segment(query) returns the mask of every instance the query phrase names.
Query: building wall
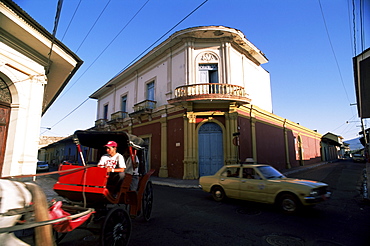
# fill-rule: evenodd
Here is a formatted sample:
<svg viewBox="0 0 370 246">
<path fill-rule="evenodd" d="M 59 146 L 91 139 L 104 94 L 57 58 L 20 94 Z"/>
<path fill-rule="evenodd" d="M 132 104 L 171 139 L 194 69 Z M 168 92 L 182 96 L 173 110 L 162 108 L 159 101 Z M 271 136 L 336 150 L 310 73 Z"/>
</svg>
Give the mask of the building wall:
<svg viewBox="0 0 370 246">
<path fill-rule="evenodd" d="M 173 119 L 172 116 L 167 122 L 167 148 L 166 152 L 167 158 L 168 176 L 171 177 L 182 178 L 184 171 L 183 167 L 184 153 L 184 121 L 182 115 L 176 114 Z"/>
<path fill-rule="evenodd" d="M 184 39 L 175 46 L 167 49 L 144 66 L 140 67 L 132 72 L 129 76 L 118 75 L 115 79 L 114 85 L 111 86 L 109 91 L 99 96 L 97 110 L 97 119 L 103 119 L 104 105 L 109 104 L 108 121 L 112 113 L 120 111 L 120 99 L 122 95 L 128 95 L 127 113 L 133 112 L 134 105 L 147 99 L 146 90 L 147 92 L 146 84 L 152 81 L 155 81 L 155 98 L 157 108 L 168 104 L 167 100 L 174 98 L 174 91 L 177 87 L 187 85 L 196 84 L 200 83 L 199 64 L 218 64 L 219 83 L 238 85 L 244 87 L 253 104 L 269 112 L 272 112 L 272 102 L 269 73 L 258 64 L 249 60 L 244 54 L 242 54 L 229 44 L 230 40 L 226 39 L 221 41 L 207 41 L 195 39 Z"/>
<path fill-rule="evenodd" d="M 314 131 L 263 110 L 254 106 L 241 107 L 239 112 L 242 116 L 239 121 L 241 130 L 240 139 L 242 147 L 246 143 L 246 148 L 241 147 L 242 151 L 241 160 L 249 157 L 254 158 L 255 161 L 272 165 L 279 169 L 283 169 L 317 162 L 321 161 L 320 146 L 320 139 L 321 135 Z M 303 154 L 301 158 L 298 153 L 301 145 Z"/>
<path fill-rule="evenodd" d="M 155 176 L 194 179 L 199 178 L 198 133 L 201 125 L 207 122 L 217 122 L 223 130 L 224 164 L 238 163 L 237 159 L 243 161 L 247 158 L 251 157 L 257 162 L 271 165 L 280 170 L 321 161 L 320 154 L 320 142 L 321 134 L 251 105 L 245 105 L 236 109 L 232 108 L 215 111 L 205 107 L 185 109 L 181 107 L 160 108 L 153 113 L 151 118 L 147 117 L 127 121 L 116 125 L 115 131 L 126 131 L 143 138 L 149 138 L 150 169 L 156 169 Z M 233 133 L 240 131 L 240 146 L 234 146 Z M 302 155 L 297 154 L 301 148 Z"/>
<path fill-rule="evenodd" d="M 0 44 L 7 60 L 1 62 L 8 63 L 7 59 L 11 59 L 18 60 L 22 58 L 23 63 L 17 65 L 21 70 L 8 65 L 0 66 L 0 75 L 2 79 L 7 85 L 11 93 L 10 116 L 4 159 L 4 164 L 2 170 L 1 176 L 8 176 L 17 175 L 21 173 L 26 174 L 32 174 L 36 172 L 37 153 L 38 147 L 43 95 L 44 95 L 44 87 L 46 80 L 43 67 L 15 50 L 1 43 Z"/>
<path fill-rule="evenodd" d="M 269 112 L 272 112 L 272 99 L 270 81 L 270 74 L 259 65 L 256 64 L 245 56 L 236 50 L 237 49 L 232 48 L 230 54 L 230 73 L 231 83 L 245 87 L 246 92 L 252 100 L 251 103 L 256 106 Z"/>
<path fill-rule="evenodd" d="M 256 139 L 257 157 L 255 161 L 259 163 L 263 163 L 267 164 L 272 165 L 281 170 L 285 168 L 286 164 L 285 149 L 284 134 L 283 129 L 275 127 L 275 126 L 267 124 L 263 122 L 256 122 Z"/>
<path fill-rule="evenodd" d="M 159 121 L 159 119 L 156 119 L 152 121 L 144 121 L 140 124 L 135 125 L 132 129 L 132 134 L 144 138 L 148 136 L 149 136 L 150 140 L 150 147 L 149 145 L 150 157 L 149 164 L 150 164 L 149 168 L 151 169 L 155 169 L 157 171 L 153 174 L 158 175 L 161 165 L 161 125 Z"/>
<path fill-rule="evenodd" d="M 207 122 L 217 123 L 222 130 L 223 164 L 232 164 L 250 157 L 254 158 L 258 162 L 266 163 L 282 169 L 317 161 L 320 156 L 320 148 L 319 143 L 321 135 L 315 132 L 288 120 L 272 114 L 272 105 L 269 73 L 261 67 L 261 62 L 266 62 L 261 56 L 255 57 L 257 49 L 249 53 L 230 37 L 217 39 L 213 38 L 207 39 L 188 37 L 182 39 L 178 37 L 172 37 L 156 47 L 136 63 L 109 82 L 112 86 L 108 89 L 102 87 L 91 96 L 98 99 L 98 120 L 103 114 L 103 105 L 109 102 L 108 118 L 113 112 L 121 110 L 110 104 L 118 104 L 122 94 L 128 94 L 128 117 L 118 122 L 96 127 L 102 130 L 126 131 L 141 137 L 150 139 L 150 168 L 154 169 L 157 176 L 190 179 L 199 178 L 198 134 L 200 127 Z M 200 83 L 199 64 L 218 64 L 218 83 L 242 86 L 248 94 L 247 98 L 251 99 L 251 104 L 236 102 L 232 99 L 228 100 L 215 101 L 201 97 L 193 101 L 183 101 L 178 104 L 169 104 L 167 100 L 175 98 L 175 88 L 182 86 L 187 90 L 185 86 Z M 146 84 L 155 81 L 155 98 L 157 105 L 151 112 L 141 113 L 135 113 L 133 108 L 135 104 L 146 100 Z M 239 146 L 235 145 L 234 134 L 239 132 Z M 172 47 L 165 42 L 173 42 Z"/>
<path fill-rule="evenodd" d="M 0 77 L 2 86 L 6 85 L 5 89 L 7 93 L 6 111 L 10 111 L 10 117 L 6 127 L 0 127 L 8 131 L 5 145 L 4 139 L 0 140 L 0 176 L 14 176 L 24 174 L 35 174 L 36 168 L 41 117 L 51 105 L 82 63 L 80 59 L 58 40 L 56 39 L 31 17 L 12 1 L 0 1 L 1 34 L 0 49 Z M 4 99 L 0 97 L 1 105 L 4 105 Z M 47 56 L 52 47 L 52 56 Z"/>
</svg>

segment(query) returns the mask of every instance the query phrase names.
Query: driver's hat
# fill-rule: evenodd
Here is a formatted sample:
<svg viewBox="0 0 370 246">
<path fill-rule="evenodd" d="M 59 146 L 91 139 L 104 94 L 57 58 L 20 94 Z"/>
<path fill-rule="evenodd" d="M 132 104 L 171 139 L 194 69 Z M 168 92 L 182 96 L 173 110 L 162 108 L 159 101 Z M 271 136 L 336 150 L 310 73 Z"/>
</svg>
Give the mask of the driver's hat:
<svg viewBox="0 0 370 246">
<path fill-rule="evenodd" d="M 117 147 L 117 143 L 114 141 L 110 141 L 105 145 L 103 146 L 107 147 Z"/>
</svg>

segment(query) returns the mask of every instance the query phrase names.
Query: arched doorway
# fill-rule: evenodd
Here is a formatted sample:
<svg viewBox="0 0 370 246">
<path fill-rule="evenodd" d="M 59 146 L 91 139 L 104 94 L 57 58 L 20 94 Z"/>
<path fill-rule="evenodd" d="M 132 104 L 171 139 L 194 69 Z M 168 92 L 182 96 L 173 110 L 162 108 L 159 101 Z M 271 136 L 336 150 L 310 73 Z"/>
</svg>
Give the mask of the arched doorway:
<svg viewBox="0 0 370 246">
<path fill-rule="evenodd" d="M 10 91 L 7 85 L 4 80 L 0 77 L 0 177 L 2 172 L 4 159 L 5 152 L 5 148 L 7 137 L 8 127 L 10 116 L 10 112 L 11 96 Z"/>
<path fill-rule="evenodd" d="M 213 122 L 208 122 L 200 126 L 198 134 L 198 145 L 199 167 L 199 176 L 212 175 L 216 173 L 224 164 L 223 149 L 223 135 L 221 127 L 217 124 Z"/>
</svg>

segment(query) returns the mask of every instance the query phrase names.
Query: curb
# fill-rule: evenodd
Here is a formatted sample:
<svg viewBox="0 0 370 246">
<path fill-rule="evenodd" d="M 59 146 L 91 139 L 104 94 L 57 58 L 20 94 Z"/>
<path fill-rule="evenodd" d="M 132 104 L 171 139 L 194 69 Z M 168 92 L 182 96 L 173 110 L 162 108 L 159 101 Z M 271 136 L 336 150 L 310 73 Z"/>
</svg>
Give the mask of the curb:
<svg viewBox="0 0 370 246">
<path fill-rule="evenodd" d="M 153 184 L 157 185 L 173 187 L 178 188 L 194 188 L 198 189 L 199 187 L 198 185 L 184 184 L 179 184 L 163 181 L 159 181 L 151 180 Z"/>
<path fill-rule="evenodd" d="M 193 180 L 175 180 L 171 178 L 165 178 L 151 177 L 151 180 L 153 184 L 158 185 L 171 187 L 180 188 L 192 188 L 199 189 L 199 179 Z M 323 162 L 319 163 L 306 166 L 302 166 L 294 168 L 293 170 L 289 169 L 287 169 L 280 171 L 285 175 L 287 175 L 295 173 L 301 171 L 306 170 L 317 167 L 323 165 L 330 163 L 328 162 Z M 198 184 L 193 184 L 193 183 L 197 183 Z"/>
</svg>

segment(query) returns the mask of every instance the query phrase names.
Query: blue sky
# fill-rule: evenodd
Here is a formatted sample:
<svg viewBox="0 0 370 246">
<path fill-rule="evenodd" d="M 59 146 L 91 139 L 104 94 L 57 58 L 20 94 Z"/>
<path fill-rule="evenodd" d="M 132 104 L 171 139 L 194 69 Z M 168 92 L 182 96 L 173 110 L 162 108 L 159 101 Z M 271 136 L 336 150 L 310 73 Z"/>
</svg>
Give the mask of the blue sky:
<svg viewBox="0 0 370 246">
<path fill-rule="evenodd" d="M 243 32 L 248 40 L 263 52 L 270 61 L 262 66 L 270 73 L 273 104 L 273 113 L 323 134 L 330 132 L 343 136 L 345 140 L 357 137 L 361 129 L 356 106 L 349 105 L 356 102 L 353 74 L 352 57 L 369 47 L 370 2 L 365 0 L 363 45 L 361 45 L 359 14 L 359 0 L 355 0 L 356 24 L 356 32 L 353 26 L 352 1 L 348 0 L 253 0 L 209 0 L 155 45 L 157 45 L 170 35 L 179 30 L 195 26 L 220 25 L 234 28 Z M 85 62 L 59 97 L 42 118 L 41 134 L 51 136 L 68 136 L 78 129 L 86 129 L 93 126 L 96 119 L 96 100 L 90 99 L 76 109 L 90 95 L 118 73 L 158 39 L 203 2 L 203 0 L 64 0 L 56 37 Z M 14 0 L 17 4 L 39 23 L 52 33 L 58 0 Z M 72 110 L 76 110 L 63 120 Z M 95 22 L 94 28 L 88 33 Z M 44 128 L 51 127 L 51 131 Z M 354 43 L 356 37 L 356 49 Z"/>
</svg>

